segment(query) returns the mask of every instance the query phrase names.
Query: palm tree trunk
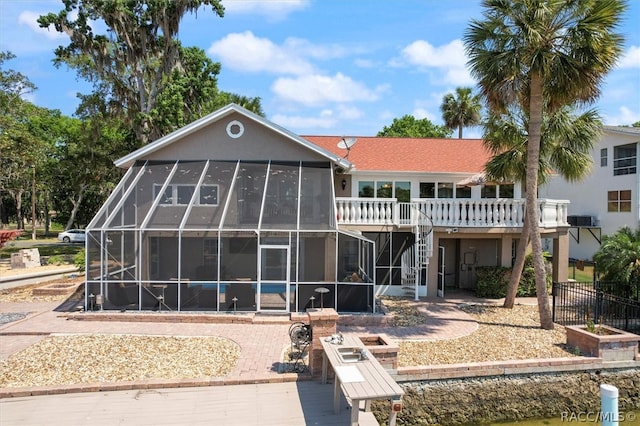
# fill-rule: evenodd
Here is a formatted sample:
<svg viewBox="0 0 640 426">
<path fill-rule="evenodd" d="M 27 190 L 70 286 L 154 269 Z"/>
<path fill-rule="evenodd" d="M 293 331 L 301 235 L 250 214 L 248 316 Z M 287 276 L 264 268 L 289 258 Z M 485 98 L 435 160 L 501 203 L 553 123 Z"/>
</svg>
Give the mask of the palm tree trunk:
<svg viewBox="0 0 640 426">
<path fill-rule="evenodd" d="M 459 130 L 458 134 L 458 138 L 461 139 L 462 139 L 463 132 L 463 128 L 462 124 L 460 124 L 458 130 Z"/>
<path fill-rule="evenodd" d="M 528 134 L 527 153 L 526 188 L 526 209 L 529 220 L 531 241 L 533 253 L 533 263 L 541 327 L 549 330 L 554 328 L 547 290 L 546 277 L 542 252 L 542 244 L 539 229 L 538 199 L 537 197 L 539 164 L 541 133 L 543 109 L 542 78 L 538 71 L 531 71 L 530 90 L 530 114 Z"/>
<path fill-rule="evenodd" d="M 514 305 L 526 257 L 526 252 L 530 239 L 530 232 L 529 215 L 525 214 L 523 227 L 517 249 L 515 262 L 512 268 L 512 271 L 505 298 L 503 305 L 504 308 L 512 309 Z"/>
</svg>

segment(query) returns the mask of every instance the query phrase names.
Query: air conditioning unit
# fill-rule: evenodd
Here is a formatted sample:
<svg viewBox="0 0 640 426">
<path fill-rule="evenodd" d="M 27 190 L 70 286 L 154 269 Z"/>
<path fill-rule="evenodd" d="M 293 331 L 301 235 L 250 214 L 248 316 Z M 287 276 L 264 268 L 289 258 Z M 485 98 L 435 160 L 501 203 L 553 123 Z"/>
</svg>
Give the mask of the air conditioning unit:
<svg viewBox="0 0 640 426">
<path fill-rule="evenodd" d="M 584 227 L 591 227 L 595 226 L 595 219 L 593 216 L 575 215 L 571 215 L 566 218 L 568 222 L 571 226 Z"/>
</svg>

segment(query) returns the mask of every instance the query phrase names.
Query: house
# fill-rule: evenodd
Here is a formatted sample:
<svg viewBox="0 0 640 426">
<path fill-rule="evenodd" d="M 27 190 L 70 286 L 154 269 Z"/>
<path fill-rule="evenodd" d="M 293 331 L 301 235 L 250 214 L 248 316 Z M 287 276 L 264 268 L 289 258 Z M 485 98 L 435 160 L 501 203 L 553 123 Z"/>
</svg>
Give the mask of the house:
<svg viewBox="0 0 640 426">
<path fill-rule="evenodd" d="M 86 309 L 201 311 L 297 312 L 312 307 L 332 307 L 341 312 L 374 312 L 376 295 L 444 296 L 446 286 L 474 287 L 476 267 L 484 265 L 511 265 L 524 214 L 520 185 L 483 182 L 481 173 L 488 156 L 479 140 L 364 138 L 352 139 L 324 136 L 301 137 L 232 103 L 114 162 L 128 171 L 87 228 Z M 560 253 L 568 247 L 567 201 L 540 200 L 541 232 L 553 240 Z M 554 275 L 566 278 L 566 265 L 562 261 L 555 265 Z"/>
<path fill-rule="evenodd" d="M 554 176 L 549 183 L 540 189 L 540 197 L 570 199 L 568 221 L 571 227 L 569 231 L 570 240 L 569 253 L 570 258 L 590 260 L 599 248 L 604 235 L 612 235 L 625 226 L 635 229 L 640 226 L 640 175 L 637 170 L 640 147 L 640 128 L 611 126 L 605 126 L 601 138 L 591 151 L 593 161 L 592 172 L 581 182 L 568 182 L 558 176 Z"/>
</svg>

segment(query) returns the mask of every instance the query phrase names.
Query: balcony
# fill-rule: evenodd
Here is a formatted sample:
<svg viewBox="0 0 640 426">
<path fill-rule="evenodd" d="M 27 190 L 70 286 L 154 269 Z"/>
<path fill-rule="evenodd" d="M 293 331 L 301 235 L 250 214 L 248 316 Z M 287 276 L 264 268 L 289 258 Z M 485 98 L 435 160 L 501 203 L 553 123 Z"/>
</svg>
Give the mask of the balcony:
<svg viewBox="0 0 640 426">
<path fill-rule="evenodd" d="M 336 202 L 338 225 L 378 225 L 407 226 L 416 225 L 421 212 L 432 220 L 433 226 L 444 227 L 479 228 L 493 228 L 500 227 L 505 228 L 522 227 L 525 208 L 525 199 L 416 199 L 409 203 L 403 202 L 398 202 L 394 199 L 384 198 L 361 198 L 337 197 Z M 538 199 L 540 223 L 541 228 L 554 228 L 560 226 L 569 226 L 567 220 L 568 200 Z"/>
</svg>

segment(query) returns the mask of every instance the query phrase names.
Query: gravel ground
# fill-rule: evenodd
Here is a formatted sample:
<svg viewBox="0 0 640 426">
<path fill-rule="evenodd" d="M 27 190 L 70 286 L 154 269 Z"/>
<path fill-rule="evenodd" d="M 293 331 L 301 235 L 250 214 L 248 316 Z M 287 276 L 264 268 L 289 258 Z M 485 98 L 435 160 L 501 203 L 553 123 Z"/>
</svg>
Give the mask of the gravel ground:
<svg viewBox="0 0 640 426">
<path fill-rule="evenodd" d="M 240 347 L 227 339 L 212 337 L 178 337 L 85 335 L 81 336 L 51 336 L 0 362 L 0 387 L 36 386 L 140 380 L 152 378 L 165 379 L 179 378 L 224 377 L 233 369 L 240 355 Z M 516 305 L 512 311 L 495 306 L 461 305 L 463 309 L 479 323 L 479 329 L 471 335 L 449 340 L 400 342 L 399 366 L 430 365 L 520 359 L 564 357 L 575 356 L 565 346 L 565 329 L 560 325 L 551 331 L 539 329 L 537 306 Z M 399 298 L 385 298 L 384 303 L 395 316 L 393 325 L 401 327 L 428 323 L 428 317 L 411 306 L 412 302 Z M 30 293 L 34 286 L 0 292 L 0 302 L 34 300 Z M 18 319 L 23 313 L 6 313 L 0 315 L 0 320 L 7 322 Z M 65 296 L 54 296 L 55 300 L 65 301 Z"/>
<path fill-rule="evenodd" d="M 567 357 L 576 356 L 565 344 L 566 334 L 564 326 L 556 325 L 555 330 L 545 330 L 540 328 L 537 306 L 516 305 L 512 310 L 495 306 L 463 305 L 459 307 L 479 322 L 479 329 L 470 335 L 455 339 L 446 340 L 401 342 L 398 359 L 399 366 L 413 366 L 524 359 Z"/>
<path fill-rule="evenodd" d="M 171 379 L 213 377 L 225 377 L 236 364 L 240 354 L 240 347 L 227 339 L 215 337 L 168 337 L 121 335 L 99 335 L 75 336 L 51 336 L 0 363 L 0 387 L 22 387 L 107 382 L 131 381 L 150 379 Z"/>
</svg>

